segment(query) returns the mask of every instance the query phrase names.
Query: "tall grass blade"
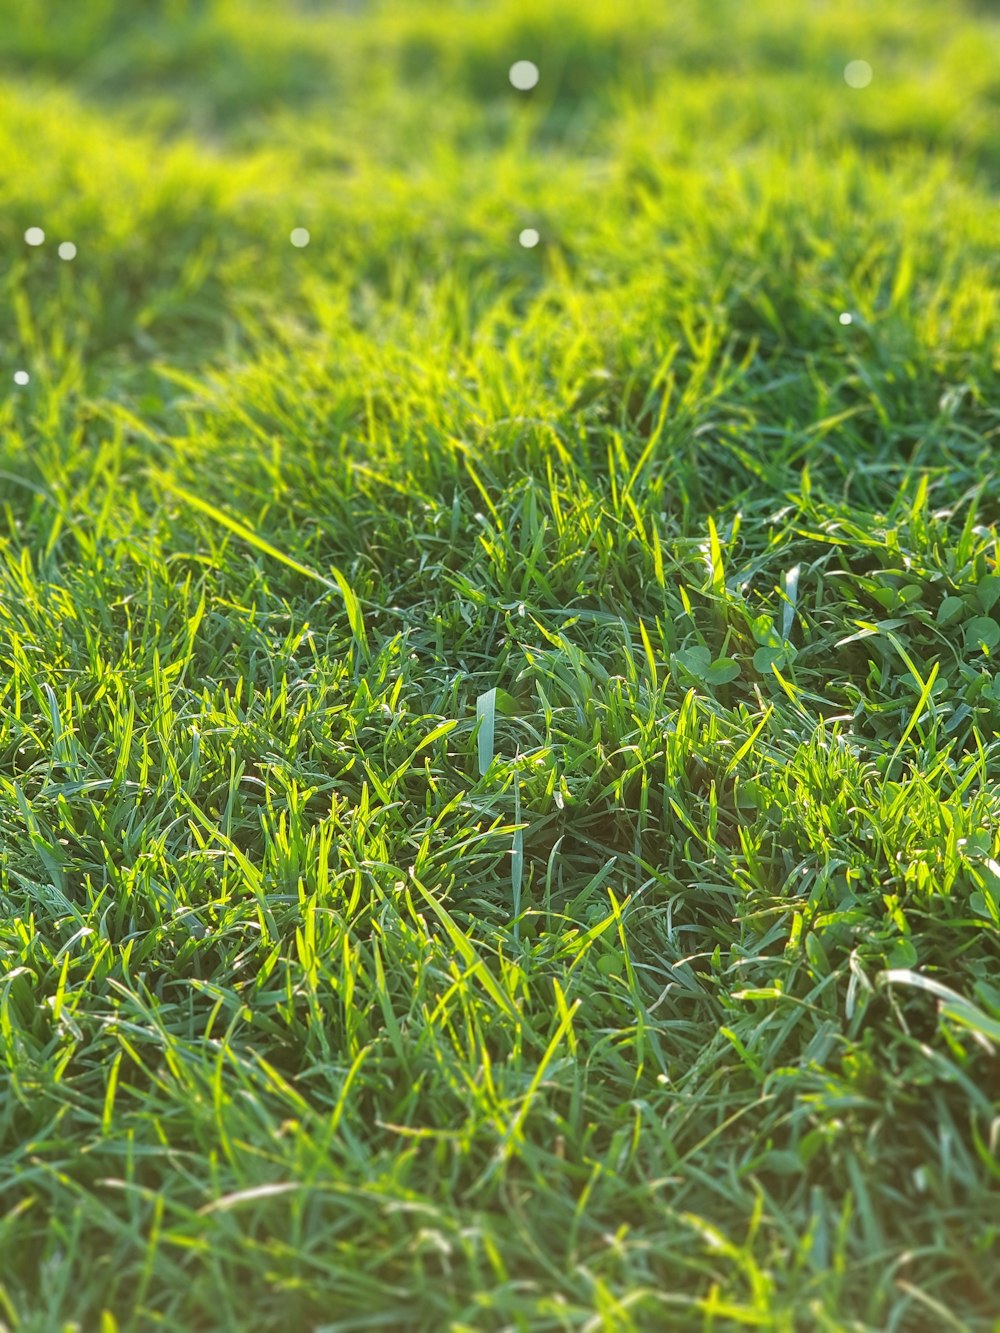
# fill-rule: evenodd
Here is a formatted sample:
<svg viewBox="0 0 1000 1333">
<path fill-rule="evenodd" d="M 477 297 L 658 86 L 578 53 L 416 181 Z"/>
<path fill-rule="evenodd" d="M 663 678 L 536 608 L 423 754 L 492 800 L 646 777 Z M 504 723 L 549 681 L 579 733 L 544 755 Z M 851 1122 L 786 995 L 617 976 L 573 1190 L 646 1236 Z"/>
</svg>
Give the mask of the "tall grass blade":
<svg viewBox="0 0 1000 1333">
<path fill-rule="evenodd" d="M 478 764 L 480 777 L 485 776 L 494 758 L 494 742 L 496 703 L 496 689 L 493 688 L 477 697 L 478 739 Z"/>
</svg>

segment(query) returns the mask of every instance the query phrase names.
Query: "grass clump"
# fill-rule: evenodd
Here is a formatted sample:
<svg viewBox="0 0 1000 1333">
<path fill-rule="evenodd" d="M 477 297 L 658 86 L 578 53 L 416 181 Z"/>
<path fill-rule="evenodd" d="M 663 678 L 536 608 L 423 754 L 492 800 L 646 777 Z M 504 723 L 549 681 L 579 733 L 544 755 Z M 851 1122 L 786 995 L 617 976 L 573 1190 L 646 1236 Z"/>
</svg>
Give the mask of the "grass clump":
<svg viewBox="0 0 1000 1333">
<path fill-rule="evenodd" d="M 8 4 L 0 22 L 1 283 L 0 524 L 0 1329 L 528 1329 L 996 1329 L 1000 1001 L 1000 551 L 997 502 L 997 26 L 987 6 L 704 4 L 667 16 L 660 6 L 391 5 L 274 8 L 240 0 L 143 6 Z M 521 57 L 538 60 L 539 88 L 516 94 L 506 72 Z M 862 57 L 874 67 L 871 87 L 849 89 L 842 68 Z"/>
</svg>

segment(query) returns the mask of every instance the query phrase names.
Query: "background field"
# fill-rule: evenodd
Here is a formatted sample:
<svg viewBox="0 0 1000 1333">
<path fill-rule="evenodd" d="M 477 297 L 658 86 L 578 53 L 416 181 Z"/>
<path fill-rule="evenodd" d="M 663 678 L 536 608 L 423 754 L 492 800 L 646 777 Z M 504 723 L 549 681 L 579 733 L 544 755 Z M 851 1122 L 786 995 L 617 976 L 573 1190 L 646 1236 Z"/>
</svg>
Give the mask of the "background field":
<svg viewBox="0 0 1000 1333">
<path fill-rule="evenodd" d="M 276 5 L 244 0 L 0 0 L 0 1330 L 56 1330 L 881 1330 L 1000 1330 L 1000 559 L 997 449 L 1000 442 L 1000 15 L 996 3 L 586 0 Z M 515 92 L 507 69 L 524 57 L 541 68 L 537 89 Z M 844 65 L 863 58 L 875 72 L 868 88 L 849 88 Z"/>
</svg>

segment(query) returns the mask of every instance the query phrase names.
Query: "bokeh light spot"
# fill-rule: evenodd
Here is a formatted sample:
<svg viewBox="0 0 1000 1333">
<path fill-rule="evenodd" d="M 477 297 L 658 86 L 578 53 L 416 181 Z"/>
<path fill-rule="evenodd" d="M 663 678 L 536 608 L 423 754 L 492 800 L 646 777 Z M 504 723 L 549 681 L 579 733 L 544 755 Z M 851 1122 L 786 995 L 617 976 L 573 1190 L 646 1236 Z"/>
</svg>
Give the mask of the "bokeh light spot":
<svg viewBox="0 0 1000 1333">
<path fill-rule="evenodd" d="M 514 88 L 520 91 L 526 91 L 535 87 L 539 80 L 539 68 L 530 60 L 518 60 L 510 67 L 509 74 L 510 81 Z"/>
<path fill-rule="evenodd" d="M 853 321 L 853 315 L 849 312 L 842 312 L 839 317 L 839 321 L 841 325 L 850 325 Z"/>
<path fill-rule="evenodd" d="M 853 60 L 846 65 L 844 71 L 844 80 L 850 87 L 858 89 L 865 88 L 872 82 L 873 72 L 871 65 L 863 60 Z"/>
<path fill-rule="evenodd" d="M 19 370 L 14 372 L 13 378 L 15 383 L 20 386 L 26 386 L 30 381 L 30 376 L 27 371 Z"/>
<path fill-rule="evenodd" d="M 519 241 L 522 247 L 528 248 L 532 248 L 538 245 L 540 238 L 539 232 L 533 228 L 524 228 L 519 235 Z"/>
<path fill-rule="evenodd" d="M 72 242 L 67 241 L 61 243 L 58 247 L 58 256 L 62 259 L 68 261 L 74 259 L 77 253 L 77 246 Z"/>
<path fill-rule="evenodd" d="M 303 248 L 309 244 L 310 240 L 310 234 L 308 230 L 302 227 L 296 227 L 290 234 L 290 240 L 293 246 L 299 248 Z"/>
<path fill-rule="evenodd" d="M 38 227 L 30 227 L 25 231 L 24 236 L 26 243 L 32 246 L 38 246 L 44 243 L 45 237 L 44 230 Z"/>
</svg>

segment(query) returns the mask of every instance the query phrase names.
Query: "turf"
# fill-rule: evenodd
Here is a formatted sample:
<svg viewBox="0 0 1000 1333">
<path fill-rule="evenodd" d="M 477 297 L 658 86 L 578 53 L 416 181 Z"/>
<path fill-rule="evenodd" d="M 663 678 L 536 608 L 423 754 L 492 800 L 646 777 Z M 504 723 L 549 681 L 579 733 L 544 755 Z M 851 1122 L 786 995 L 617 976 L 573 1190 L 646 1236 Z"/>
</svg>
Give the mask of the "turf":
<svg viewBox="0 0 1000 1333">
<path fill-rule="evenodd" d="M 247 0 L 1 0 L 0 47 L 0 1329 L 115 1330 L 997 1330 L 1000 1326 L 1000 558 L 997 450 L 1000 439 L 1000 29 L 996 4 L 599 1 L 268 5 Z M 506 73 L 522 57 L 539 64 L 538 87 L 518 93 Z M 848 87 L 845 64 L 869 61 L 871 85 Z"/>
</svg>

